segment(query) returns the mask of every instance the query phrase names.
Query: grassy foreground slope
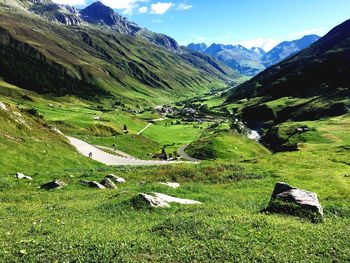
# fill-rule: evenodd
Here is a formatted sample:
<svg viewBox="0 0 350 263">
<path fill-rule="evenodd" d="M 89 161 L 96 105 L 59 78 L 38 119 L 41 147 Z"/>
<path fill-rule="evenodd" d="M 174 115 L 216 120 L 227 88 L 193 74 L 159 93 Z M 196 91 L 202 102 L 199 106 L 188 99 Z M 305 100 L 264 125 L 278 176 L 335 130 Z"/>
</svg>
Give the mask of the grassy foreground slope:
<svg viewBox="0 0 350 263">
<path fill-rule="evenodd" d="M 204 163 L 197 165 L 180 164 L 175 166 L 134 168 L 126 167 L 68 170 L 55 173 L 54 177 L 65 180 L 69 185 L 65 188 L 54 191 L 37 190 L 37 186 L 53 178 L 51 173 L 42 170 L 32 183 L 17 181 L 11 176 L 2 176 L 0 196 L 1 233 L 0 240 L 0 259 L 7 262 L 12 261 L 30 262 L 39 260 L 44 261 L 81 261 L 85 262 L 108 261 L 135 262 L 174 262 L 273 261 L 277 262 L 294 261 L 302 262 L 319 261 L 349 261 L 350 211 L 349 205 L 350 181 L 345 175 L 349 175 L 349 165 L 333 161 L 325 154 L 305 152 L 298 153 L 294 152 L 266 156 L 258 159 L 256 163 L 241 163 L 237 159 L 226 163 Z M 260 210 L 266 207 L 276 181 L 286 181 L 298 187 L 317 192 L 325 211 L 325 222 L 316 224 L 288 216 L 262 214 Z M 201 201 L 203 205 L 189 206 L 173 205 L 168 209 L 135 209 L 132 204 L 132 198 L 140 192 L 152 192 L 154 191 Z M 126 185 L 119 185 L 117 190 L 102 191 L 86 188 L 78 183 L 80 179 L 100 180 L 107 174 L 112 172 L 127 179 Z M 176 181 L 181 183 L 181 188 L 175 190 L 159 185 L 159 181 Z"/>
</svg>

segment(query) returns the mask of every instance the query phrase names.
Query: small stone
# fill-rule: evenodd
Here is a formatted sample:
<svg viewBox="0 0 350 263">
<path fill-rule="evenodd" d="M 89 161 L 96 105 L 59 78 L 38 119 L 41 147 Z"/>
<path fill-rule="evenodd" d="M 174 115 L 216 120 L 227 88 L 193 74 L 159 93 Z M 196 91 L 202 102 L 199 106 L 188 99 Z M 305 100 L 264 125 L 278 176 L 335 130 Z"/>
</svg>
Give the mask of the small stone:
<svg viewBox="0 0 350 263">
<path fill-rule="evenodd" d="M 41 189 L 45 189 L 47 190 L 61 188 L 65 186 L 66 184 L 62 181 L 58 180 L 54 180 L 54 181 L 49 182 L 41 186 Z"/>
<path fill-rule="evenodd" d="M 106 178 L 111 180 L 115 183 L 126 183 L 126 180 L 124 178 L 120 177 L 117 176 L 113 174 L 110 174 L 105 177 Z"/>
<path fill-rule="evenodd" d="M 107 188 L 111 189 L 115 189 L 117 188 L 115 184 L 114 185 L 113 181 L 107 178 L 103 179 L 100 183 L 102 185 Z"/>
<path fill-rule="evenodd" d="M 81 183 L 82 184 L 87 186 L 91 188 L 103 189 L 107 188 L 106 187 L 99 183 L 95 181 L 90 181 L 82 180 Z"/>
<path fill-rule="evenodd" d="M 17 179 L 21 179 L 32 180 L 33 178 L 29 176 L 27 176 L 22 173 L 16 173 L 16 177 Z"/>
<path fill-rule="evenodd" d="M 170 187 L 175 189 L 180 187 L 180 184 L 179 183 L 165 182 L 167 183 L 161 182 L 160 184 Z"/>
<path fill-rule="evenodd" d="M 307 218 L 313 221 L 318 221 L 323 218 L 323 209 L 319 201 L 316 193 L 311 192 L 296 188 L 289 185 L 286 183 L 280 182 L 276 184 L 269 205 L 266 210 L 268 212 L 280 213 L 294 215 Z"/>
</svg>

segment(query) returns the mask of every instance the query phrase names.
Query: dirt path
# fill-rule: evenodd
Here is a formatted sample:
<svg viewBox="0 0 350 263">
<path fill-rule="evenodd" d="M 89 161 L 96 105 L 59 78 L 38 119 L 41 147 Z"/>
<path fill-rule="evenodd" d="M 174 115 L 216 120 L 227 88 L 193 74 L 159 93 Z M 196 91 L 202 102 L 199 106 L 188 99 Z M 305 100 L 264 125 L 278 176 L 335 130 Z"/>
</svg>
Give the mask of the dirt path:
<svg viewBox="0 0 350 263">
<path fill-rule="evenodd" d="M 185 152 L 186 148 L 190 145 L 188 144 L 187 144 L 183 146 L 179 149 L 179 155 L 189 161 L 194 162 L 200 162 L 201 160 L 194 158 L 191 157 Z"/>
<path fill-rule="evenodd" d="M 166 117 L 162 117 L 164 118 L 155 119 L 151 120 L 153 121 L 151 122 L 146 125 L 146 127 L 145 127 L 136 134 L 139 135 L 140 135 L 153 124 L 152 122 L 154 122 L 161 121 L 166 119 Z"/>
<path fill-rule="evenodd" d="M 161 165 L 165 165 L 179 163 L 181 162 L 156 161 L 149 161 L 129 158 L 125 158 L 121 157 L 111 154 L 105 152 L 90 144 L 78 139 L 72 137 L 66 136 L 72 146 L 73 145 L 83 156 L 89 157 L 89 153 L 92 153 L 92 159 L 101 163 L 108 165 L 123 165 L 142 166 Z"/>
<path fill-rule="evenodd" d="M 152 125 L 152 123 L 148 123 L 146 127 L 145 127 L 136 134 L 139 135 L 140 135 L 147 129 Z"/>
</svg>

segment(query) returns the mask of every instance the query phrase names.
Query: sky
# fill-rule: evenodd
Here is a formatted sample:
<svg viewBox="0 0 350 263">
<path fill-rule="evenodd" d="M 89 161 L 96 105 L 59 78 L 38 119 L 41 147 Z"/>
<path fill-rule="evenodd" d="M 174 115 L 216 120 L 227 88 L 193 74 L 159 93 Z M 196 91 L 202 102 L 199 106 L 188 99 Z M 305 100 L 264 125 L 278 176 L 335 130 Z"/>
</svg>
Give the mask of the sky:
<svg viewBox="0 0 350 263">
<path fill-rule="evenodd" d="M 267 51 L 282 41 L 298 39 L 307 34 L 317 34 L 322 36 L 338 24 L 350 18 L 350 0 L 101 0 L 104 4 L 114 8 L 117 12 L 140 25 L 153 31 L 166 34 L 174 38 L 182 45 L 186 45 L 190 43 L 205 43 L 209 45 L 213 43 L 224 44 L 240 44 L 248 48 L 255 46 L 260 47 Z M 91 4 L 94 0 L 53 0 L 58 3 L 69 4 L 81 8 Z"/>
</svg>

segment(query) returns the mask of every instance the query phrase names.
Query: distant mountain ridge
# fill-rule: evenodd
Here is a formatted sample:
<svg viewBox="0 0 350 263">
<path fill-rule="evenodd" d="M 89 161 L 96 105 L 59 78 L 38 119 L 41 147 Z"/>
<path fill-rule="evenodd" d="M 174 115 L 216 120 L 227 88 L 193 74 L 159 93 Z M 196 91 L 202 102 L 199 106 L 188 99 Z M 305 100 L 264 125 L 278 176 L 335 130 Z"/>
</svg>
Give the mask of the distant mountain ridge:
<svg viewBox="0 0 350 263">
<path fill-rule="evenodd" d="M 299 52 L 317 41 L 321 37 L 314 35 L 308 35 L 300 39 L 292 41 L 285 41 L 281 43 L 268 52 L 266 52 L 262 49 L 258 47 L 254 47 L 249 50 L 241 45 L 233 45 L 213 44 L 208 47 L 205 43 L 196 44 L 192 43 L 187 46 L 194 51 L 203 52 L 212 56 L 243 75 L 254 76 L 269 67 Z"/>
<path fill-rule="evenodd" d="M 279 44 L 272 49 L 263 56 L 262 61 L 265 67 L 268 67 L 280 62 L 281 61 L 295 54 L 308 47 L 315 42 L 320 39 L 320 37 L 316 35 L 308 35 L 306 36 L 305 36 L 300 39 L 292 41 L 285 41 Z"/>
<path fill-rule="evenodd" d="M 349 111 L 350 105 L 350 20 L 348 20 L 333 29 L 326 35 L 304 50 L 273 66 L 267 69 L 248 81 L 233 89 L 229 92 L 227 102 L 230 103 L 236 103 L 242 99 L 247 100 L 246 106 L 242 111 L 243 119 L 254 126 L 258 123 L 263 126 L 270 126 L 292 120 L 294 121 L 315 120 L 326 117 L 343 115 Z"/>
</svg>

